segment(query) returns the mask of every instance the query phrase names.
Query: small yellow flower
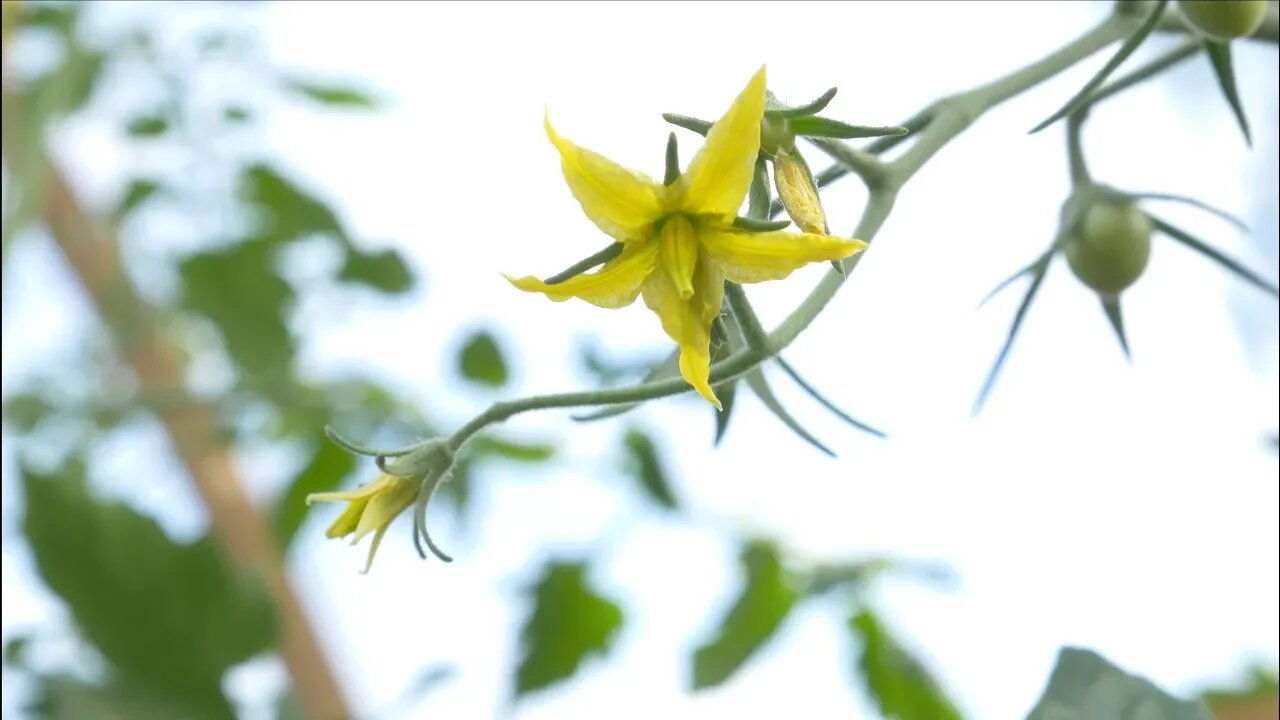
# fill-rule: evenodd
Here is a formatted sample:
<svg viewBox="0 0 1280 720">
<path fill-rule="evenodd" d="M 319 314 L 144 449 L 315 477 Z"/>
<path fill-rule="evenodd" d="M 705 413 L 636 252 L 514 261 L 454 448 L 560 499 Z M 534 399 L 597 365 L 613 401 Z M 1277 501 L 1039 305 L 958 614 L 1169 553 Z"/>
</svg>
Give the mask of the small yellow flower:
<svg viewBox="0 0 1280 720">
<path fill-rule="evenodd" d="M 507 279 L 520 290 L 542 293 L 557 302 L 574 297 L 604 308 L 624 308 L 641 295 L 680 350 L 680 371 L 685 380 L 718 409 L 720 405 L 709 384 L 710 326 L 721 310 L 725 279 L 743 284 L 783 278 L 807 263 L 842 259 L 863 249 L 866 243 L 810 233 L 747 233 L 732 224 L 748 190 L 759 149 L 761 124 L 766 98 L 766 75 L 763 66 L 707 135 L 707 139 L 682 176 L 666 186 L 563 139 L 546 119 L 545 130 L 561 156 L 563 176 L 587 216 L 604 232 L 623 245 L 621 253 L 594 273 L 579 275 L 554 285 L 531 276 Z"/>
<path fill-rule="evenodd" d="M 326 532 L 327 538 L 340 538 L 354 534 L 352 541 L 353 546 L 372 531 L 374 535 L 364 572 L 368 572 L 381 541 L 389 526 L 397 516 L 413 504 L 420 490 L 420 479 L 401 477 L 384 473 L 375 480 L 352 491 L 309 494 L 306 500 L 308 505 L 314 502 L 350 502 L 348 506 Z"/>
</svg>

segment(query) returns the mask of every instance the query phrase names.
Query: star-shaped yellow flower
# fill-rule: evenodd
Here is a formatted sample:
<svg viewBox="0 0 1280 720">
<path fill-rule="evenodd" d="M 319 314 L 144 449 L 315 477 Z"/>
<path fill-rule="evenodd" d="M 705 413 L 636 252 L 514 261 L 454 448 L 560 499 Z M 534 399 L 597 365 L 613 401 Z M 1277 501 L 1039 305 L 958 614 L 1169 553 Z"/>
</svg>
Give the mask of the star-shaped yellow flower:
<svg viewBox="0 0 1280 720">
<path fill-rule="evenodd" d="M 766 74 L 763 66 L 712 129 L 685 173 L 666 186 L 563 139 L 546 119 L 546 133 L 561 156 L 563 176 L 586 214 L 601 230 L 623 245 L 620 254 L 594 273 L 579 275 L 552 285 L 533 277 L 508 278 L 518 289 L 543 293 L 556 302 L 574 297 L 604 308 L 629 306 L 640 294 L 680 349 L 680 371 L 685 380 L 718 409 L 720 405 L 709 384 L 711 325 L 721 310 L 724 280 L 745 284 L 783 278 L 807 263 L 842 259 L 864 249 L 866 243 L 818 234 L 773 232 L 750 233 L 734 227 L 734 220 L 751 183 L 760 140 L 760 130 L 766 96 Z"/>
<path fill-rule="evenodd" d="M 325 535 L 330 538 L 340 538 L 354 534 L 352 541 L 353 546 L 372 531 L 374 535 L 364 572 L 369 570 L 381 541 L 392 521 L 416 501 L 420 488 L 417 479 L 383 474 L 374 481 L 352 491 L 342 492 L 313 493 L 307 496 L 306 501 L 309 506 L 313 502 L 350 502 L 348 506 L 328 529 Z"/>
</svg>

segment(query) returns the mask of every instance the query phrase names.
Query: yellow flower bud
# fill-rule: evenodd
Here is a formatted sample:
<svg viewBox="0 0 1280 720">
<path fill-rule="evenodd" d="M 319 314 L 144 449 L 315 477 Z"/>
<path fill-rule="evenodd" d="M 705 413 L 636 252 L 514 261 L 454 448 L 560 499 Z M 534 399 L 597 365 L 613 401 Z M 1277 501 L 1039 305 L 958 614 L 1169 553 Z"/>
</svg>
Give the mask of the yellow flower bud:
<svg viewBox="0 0 1280 720">
<path fill-rule="evenodd" d="M 314 502 L 349 502 L 348 506 L 326 532 L 328 538 L 340 538 L 353 535 L 352 544 L 356 544 L 371 532 L 375 534 L 364 571 L 368 572 L 381 541 L 392 521 L 415 502 L 419 492 L 421 479 L 382 474 L 374 481 L 352 491 L 342 492 L 314 493 L 305 498 L 308 505 Z"/>
<path fill-rule="evenodd" d="M 806 233 L 819 234 L 826 234 L 827 226 L 825 215 L 811 177 L 799 158 L 781 149 L 774 158 L 775 184 L 781 201 L 789 216 L 796 225 Z"/>
</svg>

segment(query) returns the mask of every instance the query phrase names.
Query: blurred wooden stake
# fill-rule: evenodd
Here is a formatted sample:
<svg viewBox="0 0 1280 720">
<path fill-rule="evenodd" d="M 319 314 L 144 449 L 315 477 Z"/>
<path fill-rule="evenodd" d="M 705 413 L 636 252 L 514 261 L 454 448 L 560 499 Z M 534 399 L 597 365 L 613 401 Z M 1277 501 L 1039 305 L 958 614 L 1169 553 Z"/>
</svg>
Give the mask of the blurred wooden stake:
<svg viewBox="0 0 1280 720">
<path fill-rule="evenodd" d="M 212 531 L 235 566 L 261 577 L 277 605 L 281 631 L 279 650 L 293 680 L 293 690 L 308 719 L 331 720 L 351 717 L 337 682 L 286 573 L 280 553 L 263 517 L 254 509 L 235 470 L 229 446 L 219 431 L 214 408 L 192 397 L 186 402 L 153 407 L 209 511 Z M 142 397 L 185 396 L 182 353 L 164 338 L 156 310 L 141 299 L 122 269 L 118 244 L 79 203 L 58 168 L 50 160 L 42 212 L 43 221 L 114 337 L 118 350 L 136 372 Z"/>
</svg>

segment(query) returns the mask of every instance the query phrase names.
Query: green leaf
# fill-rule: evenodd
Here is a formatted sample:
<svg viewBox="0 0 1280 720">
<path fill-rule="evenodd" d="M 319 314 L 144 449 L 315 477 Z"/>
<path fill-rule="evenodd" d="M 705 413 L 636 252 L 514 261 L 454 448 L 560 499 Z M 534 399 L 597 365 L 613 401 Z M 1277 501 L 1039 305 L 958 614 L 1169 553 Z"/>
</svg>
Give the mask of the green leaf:
<svg viewBox="0 0 1280 720">
<path fill-rule="evenodd" d="M 169 119 L 163 115 L 145 115 L 131 119 L 126 126 L 127 135 L 137 138 L 152 138 L 162 135 L 169 130 Z"/>
<path fill-rule="evenodd" d="M 1204 46 L 1219 86 L 1246 140 L 1247 145 L 1252 146 L 1251 133 L 1237 86 L 1233 65 L 1230 44 L 1225 42 L 1217 42 L 1210 40 L 1205 40 Z"/>
<path fill-rule="evenodd" d="M 123 218 L 135 210 L 161 190 L 161 186 L 157 181 L 148 179 L 135 179 L 130 182 L 117 206 L 114 214 L 117 219 Z"/>
<path fill-rule="evenodd" d="M 554 457 L 555 447 L 544 443 L 521 443 L 488 435 L 476 438 L 468 445 L 477 456 L 496 457 L 519 462 L 541 462 Z"/>
<path fill-rule="evenodd" d="M 500 387 L 509 381 L 509 373 L 506 362 L 495 338 L 490 332 L 482 330 L 473 333 L 464 345 L 459 356 L 459 369 L 463 377 L 475 383 L 492 387 Z"/>
<path fill-rule="evenodd" d="M 242 192 L 244 200 L 260 213 L 258 233 L 264 240 L 271 242 L 283 242 L 295 240 L 313 234 L 325 234 L 333 236 L 349 246 L 349 238 L 342 224 L 328 205 L 301 188 L 269 166 L 259 164 L 247 168 L 242 177 Z"/>
<path fill-rule="evenodd" d="M 283 83 L 287 89 L 323 105 L 355 109 L 373 110 L 377 108 L 378 102 L 366 91 L 355 87 L 314 82 L 295 79 L 288 79 Z"/>
<path fill-rule="evenodd" d="M 1125 41 L 1099 72 L 1094 75 L 1088 83 L 1062 107 L 1030 131 L 1031 135 L 1036 133 L 1085 105 L 1093 91 L 1100 87 L 1117 68 L 1137 49 L 1158 23 L 1169 0 L 1156 0 L 1144 22 Z"/>
<path fill-rule="evenodd" d="M 651 438 L 640 430 L 632 428 L 625 433 L 623 444 L 627 454 L 625 466 L 628 474 L 638 481 L 648 497 L 659 506 L 669 510 L 677 510 L 678 502 L 669 483 L 667 473 L 656 447 Z"/>
<path fill-rule="evenodd" d="M 152 520 L 117 502 L 99 502 L 90 496 L 81 466 L 72 463 L 56 476 L 47 476 L 22 468 L 26 510 L 23 528 L 43 580 L 67 605 L 81 631 L 129 684 L 195 704 L 214 706 L 225 703 L 220 690 L 226 669 L 272 647 L 275 641 L 274 608 L 260 585 L 233 576 L 207 537 L 190 546 L 174 543 Z"/>
<path fill-rule="evenodd" d="M 286 322 L 286 315 L 294 298 L 293 288 L 277 274 L 274 268 L 274 247 L 267 241 L 255 240 L 192 256 L 181 262 L 180 273 L 184 282 L 183 306 L 209 318 L 220 330 L 229 353 L 242 370 L 252 376 L 270 376 L 286 369 L 294 354 L 294 340 Z"/>
<path fill-rule="evenodd" d="M 1093 651 L 1065 646 L 1060 652 L 1047 687 L 1036 705 L 1027 716 L 1025 720 L 1126 720 L 1142 718 L 1165 720 L 1211 720 L 1211 716 L 1203 706 L 1196 702 L 1180 700 L 1168 694 L 1147 680 L 1124 672 Z"/>
<path fill-rule="evenodd" d="M 32 637 L 28 634 L 18 634 L 12 636 L 4 642 L 3 657 L 4 664 L 14 667 L 20 667 L 26 665 L 26 649 L 30 644 Z"/>
<path fill-rule="evenodd" d="M 1156 228 L 1169 237 L 1199 253 L 1229 271 L 1245 282 L 1275 297 L 1280 297 L 1280 291 L 1275 284 L 1270 283 L 1237 261 L 1230 258 L 1197 238 L 1175 226 L 1154 216 L 1149 215 Z"/>
<path fill-rule="evenodd" d="M 920 662 L 908 652 L 871 611 L 863 609 L 852 616 L 848 626 L 851 633 L 860 641 L 862 648 L 858 663 L 858 673 L 868 693 L 888 720 L 959 720 L 962 716 Z"/>
<path fill-rule="evenodd" d="M 274 528 L 277 544 L 282 549 L 288 549 L 307 514 L 306 498 L 310 493 L 333 491 L 357 468 L 358 458 L 321 435 L 317 440 L 316 448 L 310 461 L 294 476 L 277 504 L 274 515 Z"/>
<path fill-rule="evenodd" d="M 110 681 L 103 685 L 92 684 L 68 675 L 58 675 L 50 677 L 41 676 L 34 691 L 35 699 L 26 709 L 29 716 L 41 720 L 84 720 L 90 718 L 102 718 L 138 720 L 171 720 L 175 718 L 188 718 L 192 720 L 233 720 L 235 715 L 231 706 L 223 697 L 201 699 L 169 695 L 164 688 L 145 688 L 119 681 Z"/>
<path fill-rule="evenodd" d="M 350 248 L 339 276 L 340 280 L 359 283 L 388 294 L 399 294 L 410 290 L 414 283 L 414 278 L 409 268 L 400 254 L 392 249 L 376 253 L 363 253 Z"/>
<path fill-rule="evenodd" d="M 773 636 L 796 603 L 797 593 L 781 563 L 777 550 L 771 543 L 756 540 L 747 545 L 739 558 L 746 573 L 745 586 L 720 625 L 716 637 L 698 647 L 694 654 L 692 688 L 698 690 L 717 686 L 725 682 Z"/>
<path fill-rule="evenodd" d="M 608 652 L 625 618 L 620 607 L 591 588 L 585 577 L 587 568 L 584 562 L 551 562 L 545 566 L 541 578 L 528 589 L 533 606 L 521 632 L 521 657 L 516 674 L 515 693 L 518 697 L 564 680 L 572 676 L 589 656 Z"/>
<path fill-rule="evenodd" d="M 837 87 L 832 87 L 812 102 L 800 106 L 790 107 L 781 104 L 772 93 L 768 93 L 765 112 L 765 116 L 773 118 L 780 118 L 799 119 L 816 114 L 826 108 L 837 93 Z"/>
<path fill-rule="evenodd" d="M 251 119 L 252 115 L 249 109 L 243 106 L 231 106 L 224 109 L 223 114 L 223 121 L 229 124 L 242 124 L 247 122 Z"/>
<path fill-rule="evenodd" d="M 1280 691 L 1280 676 L 1275 668 L 1258 665 L 1252 665 L 1234 686 L 1221 686 L 1203 690 L 1200 694 L 1200 700 L 1214 710 L 1259 700 L 1274 700 Z"/>
<path fill-rule="evenodd" d="M 888 136 L 894 137 L 908 134 L 908 128 L 894 126 L 882 127 L 853 125 L 826 118 L 813 116 L 798 118 L 791 121 L 791 127 L 797 135 L 812 137 L 843 139 L 852 139 Z"/>
<path fill-rule="evenodd" d="M 23 393 L 12 395 L 4 400 L 4 420 L 14 424 L 21 433 L 28 433 L 35 429 L 54 409 L 47 399 L 38 393 Z"/>
</svg>

